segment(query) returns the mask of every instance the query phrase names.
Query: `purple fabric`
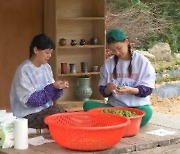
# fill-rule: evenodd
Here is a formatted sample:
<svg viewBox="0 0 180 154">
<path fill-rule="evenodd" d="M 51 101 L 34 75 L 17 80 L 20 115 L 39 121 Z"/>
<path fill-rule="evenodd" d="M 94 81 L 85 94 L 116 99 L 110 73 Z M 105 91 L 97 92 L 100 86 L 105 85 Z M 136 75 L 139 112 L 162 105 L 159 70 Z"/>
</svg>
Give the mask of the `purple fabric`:
<svg viewBox="0 0 180 154">
<path fill-rule="evenodd" d="M 56 101 L 57 99 L 63 95 L 63 90 L 61 89 L 56 89 L 56 87 L 54 91 L 55 91 L 54 97 L 53 95 L 52 101 Z M 54 86 L 53 85 L 53 87 L 54 87 Z"/>
<path fill-rule="evenodd" d="M 108 95 L 105 93 L 105 90 L 106 86 L 100 86 L 99 89 L 100 94 L 104 97 L 109 97 L 112 93 Z"/>
<path fill-rule="evenodd" d="M 134 96 L 142 97 L 145 97 L 151 94 L 153 90 L 153 88 L 147 87 L 142 85 L 138 85 L 140 86 L 135 87 L 139 89 L 139 93 Z"/>
<path fill-rule="evenodd" d="M 54 84 L 50 84 L 48 85 L 42 90 L 37 92 L 37 91 L 32 94 L 28 100 L 27 104 L 29 105 L 36 106 L 41 106 L 45 104 L 50 100 L 54 101 L 58 99 L 59 97 L 63 95 L 63 90 L 61 89 L 57 89 L 52 85 Z"/>
</svg>

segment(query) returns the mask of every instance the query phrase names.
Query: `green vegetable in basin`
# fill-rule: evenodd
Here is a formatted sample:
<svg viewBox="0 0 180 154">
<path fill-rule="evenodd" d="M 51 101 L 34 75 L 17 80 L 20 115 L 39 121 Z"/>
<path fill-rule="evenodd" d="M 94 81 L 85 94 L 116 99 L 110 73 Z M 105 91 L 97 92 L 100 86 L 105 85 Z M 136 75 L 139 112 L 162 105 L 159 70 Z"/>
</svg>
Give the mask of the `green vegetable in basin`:
<svg viewBox="0 0 180 154">
<path fill-rule="evenodd" d="M 110 113 L 120 115 L 127 117 L 132 117 L 137 115 L 136 112 L 125 110 L 111 109 L 104 109 L 103 112 L 106 113 Z"/>
</svg>

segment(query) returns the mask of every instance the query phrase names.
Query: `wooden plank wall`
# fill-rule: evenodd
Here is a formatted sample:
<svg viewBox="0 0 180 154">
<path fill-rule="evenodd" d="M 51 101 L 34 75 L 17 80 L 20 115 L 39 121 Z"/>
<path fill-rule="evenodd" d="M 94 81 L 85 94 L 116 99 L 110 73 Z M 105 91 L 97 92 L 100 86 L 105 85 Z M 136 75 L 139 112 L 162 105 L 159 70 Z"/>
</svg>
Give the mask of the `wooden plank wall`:
<svg viewBox="0 0 180 154">
<path fill-rule="evenodd" d="M 5 109 L 9 111 L 10 109 L 9 96 L 10 88 L 13 76 L 18 65 L 24 60 L 28 58 L 29 52 L 29 45 L 31 41 L 33 36 L 39 33 L 43 33 L 43 7 L 44 3 L 43 0 L 29 0 L 31 1 L 25 0 L 0 0 L 0 109 Z"/>
</svg>

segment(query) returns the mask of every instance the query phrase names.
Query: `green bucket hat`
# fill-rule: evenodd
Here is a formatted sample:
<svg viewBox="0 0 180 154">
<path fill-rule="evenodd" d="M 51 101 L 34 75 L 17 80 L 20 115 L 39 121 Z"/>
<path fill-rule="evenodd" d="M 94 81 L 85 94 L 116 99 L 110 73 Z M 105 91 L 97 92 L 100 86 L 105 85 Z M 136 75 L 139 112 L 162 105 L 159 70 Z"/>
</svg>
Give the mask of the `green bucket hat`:
<svg viewBox="0 0 180 154">
<path fill-rule="evenodd" d="M 128 38 L 123 30 L 118 28 L 113 28 L 115 29 L 111 29 L 111 30 L 107 32 L 106 37 L 107 44 L 110 45 L 114 43 L 120 42 Z"/>
</svg>

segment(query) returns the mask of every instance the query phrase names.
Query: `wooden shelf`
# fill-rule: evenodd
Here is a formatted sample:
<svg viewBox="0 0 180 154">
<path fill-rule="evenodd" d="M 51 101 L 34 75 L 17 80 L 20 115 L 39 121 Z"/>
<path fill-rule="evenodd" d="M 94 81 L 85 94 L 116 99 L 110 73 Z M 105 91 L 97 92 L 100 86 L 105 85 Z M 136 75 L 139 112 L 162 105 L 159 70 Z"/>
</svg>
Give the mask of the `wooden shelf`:
<svg viewBox="0 0 180 154">
<path fill-rule="evenodd" d="M 67 17 L 65 18 L 59 18 L 58 20 L 62 21 L 63 20 L 105 20 L 105 18 L 103 17 L 68 17 L 70 18 Z"/>
<path fill-rule="evenodd" d="M 71 45 L 61 46 L 59 44 L 58 48 L 63 49 L 78 49 L 91 48 L 104 48 L 104 45 L 83 45 L 69 46 Z"/>
<path fill-rule="evenodd" d="M 85 76 L 98 75 L 101 73 L 97 72 L 89 72 L 87 73 L 76 73 L 72 74 L 74 73 L 62 74 L 58 74 L 58 77 L 64 77 L 69 76 L 67 77 L 72 76 Z"/>
<path fill-rule="evenodd" d="M 54 40 L 56 48 L 49 62 L 52 68 L 55 80 L 67 80 L 69 83 L 69 88 L 65 89 L 62 97 L 57 101 L 70 103 L 69 104 L 70 109 L 72 104 L 77 101 L 76 91 L 77 87 L 77 78 L 83 76 L 89 76 L 91 79 L 90 85 L 92 89 L 92 95 L 89 99 L 95 99 L 99 100 L 103 98 L 100 94 L 98 89 L 98 85 L 100 77 L 100 72 L 95 72 L 81 73 L 81 62 L 88 62 L 88 71 L 92 70 L 91 66 L 99 66 L 99 68 L 102 66 L 105 60 L 105 46 L 106 48 L 105 39 L 105 0 L 87 0 L 44 0 L 44 32 Z M 67 71 L 70 71 L 68 66 L 72 63 L 76 65 L 76 74 L 69 73 L 67 74 L 61 74 L 61 63 L 67 63 L 68 65 Z M 62 37 L 66 39 L 66 46 L 59 46 L 59 41 Z M 98 45 L 91 45 L 91 38 L 94 37 L 98 39 Z M 77 41 L 77 45 L 71 47 L 71 42 L 73 39 Z M 81 40 L 81 39 L 85 39 L 86 45 L 79 45 Z"/>
<path fill-rule="evenodd" d="M 58 104 L 71 106 L 79 104 L 83 104 L 85 102 L 83 101 L 74 100 L 72 101 L 73 100 L 68 100 L 64 101 L 58 100 L 56 103 Z M 102 100 L 97 99 L 93 99 L 92 97 L 91 101 L 95 101 L 105 103 L 105 100 L 101 99 Z"/>
</svg>

